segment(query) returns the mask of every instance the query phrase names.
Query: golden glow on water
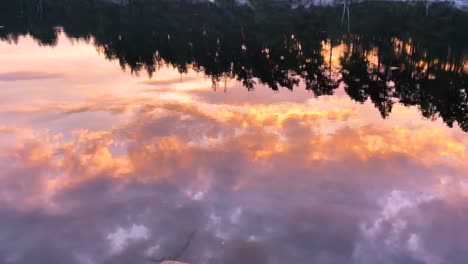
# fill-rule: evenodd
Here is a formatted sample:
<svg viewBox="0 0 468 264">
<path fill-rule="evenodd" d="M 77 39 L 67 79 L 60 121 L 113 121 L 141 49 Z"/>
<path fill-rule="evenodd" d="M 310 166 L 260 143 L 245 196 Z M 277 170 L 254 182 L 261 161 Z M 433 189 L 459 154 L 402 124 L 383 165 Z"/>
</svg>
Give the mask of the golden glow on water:
<svg viewBox="0 0 468 264">
<path fill-rule="evenodd" d="M 346 45 L 343 43 L 338 44 L 340 45 L 332 45 L 332 47 L 330 42 L 322 42 L 322 50 L 321 55 L 323 56 L 325 64 L 326 65 L 330 68 L 330 62 L 331 60 L 331 65 L 334 69 L 335 68 L 339 67 L 340 63 L 340 60 L 344 55 L 347 49 Z"/>
</svg>

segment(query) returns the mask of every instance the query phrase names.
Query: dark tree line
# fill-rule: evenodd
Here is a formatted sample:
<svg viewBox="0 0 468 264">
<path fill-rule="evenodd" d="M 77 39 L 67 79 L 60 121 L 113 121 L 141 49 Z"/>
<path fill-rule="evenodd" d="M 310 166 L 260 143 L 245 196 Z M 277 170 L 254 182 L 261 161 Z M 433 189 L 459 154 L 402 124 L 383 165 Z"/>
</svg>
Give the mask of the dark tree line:
<svg viewBox="0 0 468 264">
<path fill-rule="evenodd" d="M 90 41 L 101 50 L 108 60 L 118 60 L 122 68 L 134 74 L 152 74 L 165 65 L 172 65 L 182 73 L 187 71 L 189 66 L 209 76 L 217 86 L 225 78 L 240 80 L 247 89 L 254 89 L 257 83 L 265 84 L 275 91 L 282 87 L 293 89 L 301 83 L 316 96 L 332 95 L 340 83 L 344 82 L 346 91 L 352 99 L 362 103 L 370 99 L 384 118 L 390 114 L 394 103 L 418 106 L 426 118 L 442 118 L 450 127 L 456 122 L 464 131 L 468 131 L 467 89 L 468 59 L 468 15 L 445 4 L 432 5 L 426 16 L 426 6 L 419 4 L 372 2 L 351 5 L 350 32 L 341 28 L 342 7 L 316 7 L 309 9 L 290 10 L 286 5 L 270 4 L 266 1 L 255 1 L 255 7 L 236 7 L 232 2 L 226 1 L 218 5 L 160 1 L 135 1 L 128 5 L 122 6 L 95 0 L 23 0 L 0 2 L 0 39 L 15 43 L 19 36 L 30 34 L 41 45 L 55 46 L 57 42 L 57 26 L 61 26 L 68 38 Z M 345 50 L 340 59 L 340 64 L 330 68 L 329 59 L 323 55 L 323 49 L 330 46 L 344 45 Z M 377 61 L 369 61 L 370 53 L 376 53 Z M 331 73 L 339 70 L 339 75 Z"/>
</svg>

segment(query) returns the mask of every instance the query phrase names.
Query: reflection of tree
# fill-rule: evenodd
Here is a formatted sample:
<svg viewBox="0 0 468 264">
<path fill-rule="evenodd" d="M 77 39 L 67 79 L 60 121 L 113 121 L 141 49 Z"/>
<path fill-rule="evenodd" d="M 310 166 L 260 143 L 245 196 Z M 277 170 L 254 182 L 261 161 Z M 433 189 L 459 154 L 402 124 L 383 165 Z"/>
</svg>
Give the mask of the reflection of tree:
<svg viewBox="0 0 468 264">
<path fill-rule="evenodd" d="M 362 103 L 369 99 L 385 118 L 390 114 L 394 103 L 419 106 L 423 115 L 428 118 L 441 117 L 450 127 L 455 121 L 467 132 L 467 59 L 465 26 L 468 22 L 467 15 L 449 8 L 445 5 L 434 5 L 429 15 L 425 17 L 425 6 L 390 3 L 365 3 L 353 8 L 353 33 L 344 35 L 340 29 L 341 7 L 326 7 L 292 11 L 280 5 L 274 7 L 258 0 L 254 9 L 236 7 L 227 0 L 222 7 L 209 4 L 190 5 L 179 3 L 137 1 L 129 6 L 122 7 L 95 0 L 22 0 L 19 4 L 14 1 L 1 1 L 0 22 L 6 26 L 0 33 L 0 38 L 15 43 L 20 35 L 30 34 L 42 45 L 56 45 L 57 37 L 55 26 L 61 26 L 68 37 L 93 42 L 100 52 L 109 60 L 118 60 L 123 69 L 128 69 L 134 74 L 145 72 L 150 76 L 162 66 L 171 65 L 183 73 L 191 69 L 204 73 L 217 85 L 228 79 L 236 79 L 249 89 L 253 89 L 257 83 L 265 84 L 276 91 L 282 87 L 293 89 L 301 83 L 316 96 L 333 94 L 339 83 L 344 82 L 346 91 L 352 99 Z M 339 69 L 331 67 L 332 54 L 325 58 L 322 53 L 324 46 L 329 44 L 345 46 L 345 52 L 341 55 Z M 39 1 L 46 11 L 39 20 L 37 13 Z M 331 74 L 337 70 L 341 74 Z"/>
<path fill-rule="evenodd" d="M 468 99 L 466 93 L 467 82 L 468 78 L 464 64 L 467 60 L 459 60 L 459 57 L 454 57 L 449 54 L 443 53 L 435 57 L 428 57 L 429 51 L 408 41 L 398 41 L 390 39 L 384 42 L 378 41 L 367 47 L 365 41 L 355 39 L 347 46 L 351 48 L 342 59 L 343 73 L 343 80 L 346 85 L 345 89 L 349 96 L 355 100 L 362 103 L 370 98 L 383 117 L 388 116 L 391 111 L 393 102 L 397 100 L 401 103 L 408 106 L 413 105 L 419 106 L 424 117 L 434 119 L 440 116 L 450 127 L 456 121 L 464 131 L 468 131 L 468 108 Z M 368 61 L 368 57 L 375 49 L 377 58 L 374 62 Z"/>
<path fill-rule="evenodd" d="M 36 10 L 37 15 L 41 20 L 43 16 L 43 0 L 37 0 L 37 12 Z"/>
<path fill-rule="evenodd" d="M 370 52 L 365 49 L 358 40 L 349 45 L 352 47 L 350 54 L 345 54 L 345 56 L 342 60 L 343 72 L 343 79 L 346 84 L 345 89 L 349 96 L 358 102 L 363 103 L 369 98 L 380 112 L 383 118 L 387 117 L 391 111 L 393 103 L 393 90 L 389 85 L 388 81 L 390 80 L 389 71 L 389 67 L 383 67 L 380 48 L 377 48 L 377 63 L 374 65 L 367 60 L 366 55 Z"/>
</svg>

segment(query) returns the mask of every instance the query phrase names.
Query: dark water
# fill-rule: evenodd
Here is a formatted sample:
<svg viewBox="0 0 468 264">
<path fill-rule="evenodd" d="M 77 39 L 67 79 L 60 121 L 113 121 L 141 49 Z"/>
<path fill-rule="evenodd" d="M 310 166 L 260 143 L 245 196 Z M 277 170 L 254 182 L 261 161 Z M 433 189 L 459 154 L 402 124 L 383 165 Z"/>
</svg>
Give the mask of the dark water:
<svg viewBox="0 0 468 264">
<path fill-rule="evenodd" d="M 165 259 L 194 263 L 461 263 L 468 261 L 468 157 L 468 14 L 445 4 L 371 2 L 349 5 L 349 18 L 341 5 L 292 10 L 282 4 L 260 1 L 251 6 L 149 2 L 139 2 L 121 6 L 93 0 L 1 1 L 0 7 L 0 263 L 158 263 Z"/>
</svg>

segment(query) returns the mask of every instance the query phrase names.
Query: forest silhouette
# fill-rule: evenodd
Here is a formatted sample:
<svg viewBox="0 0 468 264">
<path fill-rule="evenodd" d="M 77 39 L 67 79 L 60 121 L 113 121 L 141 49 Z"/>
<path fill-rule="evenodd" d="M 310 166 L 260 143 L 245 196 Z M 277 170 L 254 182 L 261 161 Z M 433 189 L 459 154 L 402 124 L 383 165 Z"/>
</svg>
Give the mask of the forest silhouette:
<svg viewBox="0 0 468 264">
<path fill-rule="evenodd" d="M 285 88 L 293 90 L 301 84 L 315 96 L 332 95 L 341 83 L 352 100 L 362 103 L 371 100 L 384 119 L 389 116 L 395 103 L 418 107 L 425 118 L 434 119 L 441 118 L 450 128 L 456 123 L 463 131 L 468 132 L 468 34 L 466 30 L 468 14 L 443 3 L 431 5 L 427 11 L 423 3 L 370 2 L 350 5 L 350 27 L 341 23 L 343 6 L 327 6 L 292 10 L 286 5 L 264 1 L 257 1 L 255 6 L 238 6 L 228 0 L 218 4 L 153 1 L 140 1 L 125 5 L 117 5 L 96 0 L 22 0 L 18 1 L 0 1 L 0 40 L 16 43 L 20 36 L 31 35 L 41 46 L 56 46 L 59 31 L 63 31 L 68 38 L 92 43 L 108 60 L 118 60 L 123 70 L 127 69 L 134 75 L 146 74 L 150 77 L 162 67 L 173 66 L 182 74 L 190 69 L 203 73 L 217 86 L 230 79 L 238 80 L 248 89 L 254 89 L 257 84 L 264 84 L 274 90 Z M 340 52 L 335 55 L 330 50 Z"/>
</svg>

